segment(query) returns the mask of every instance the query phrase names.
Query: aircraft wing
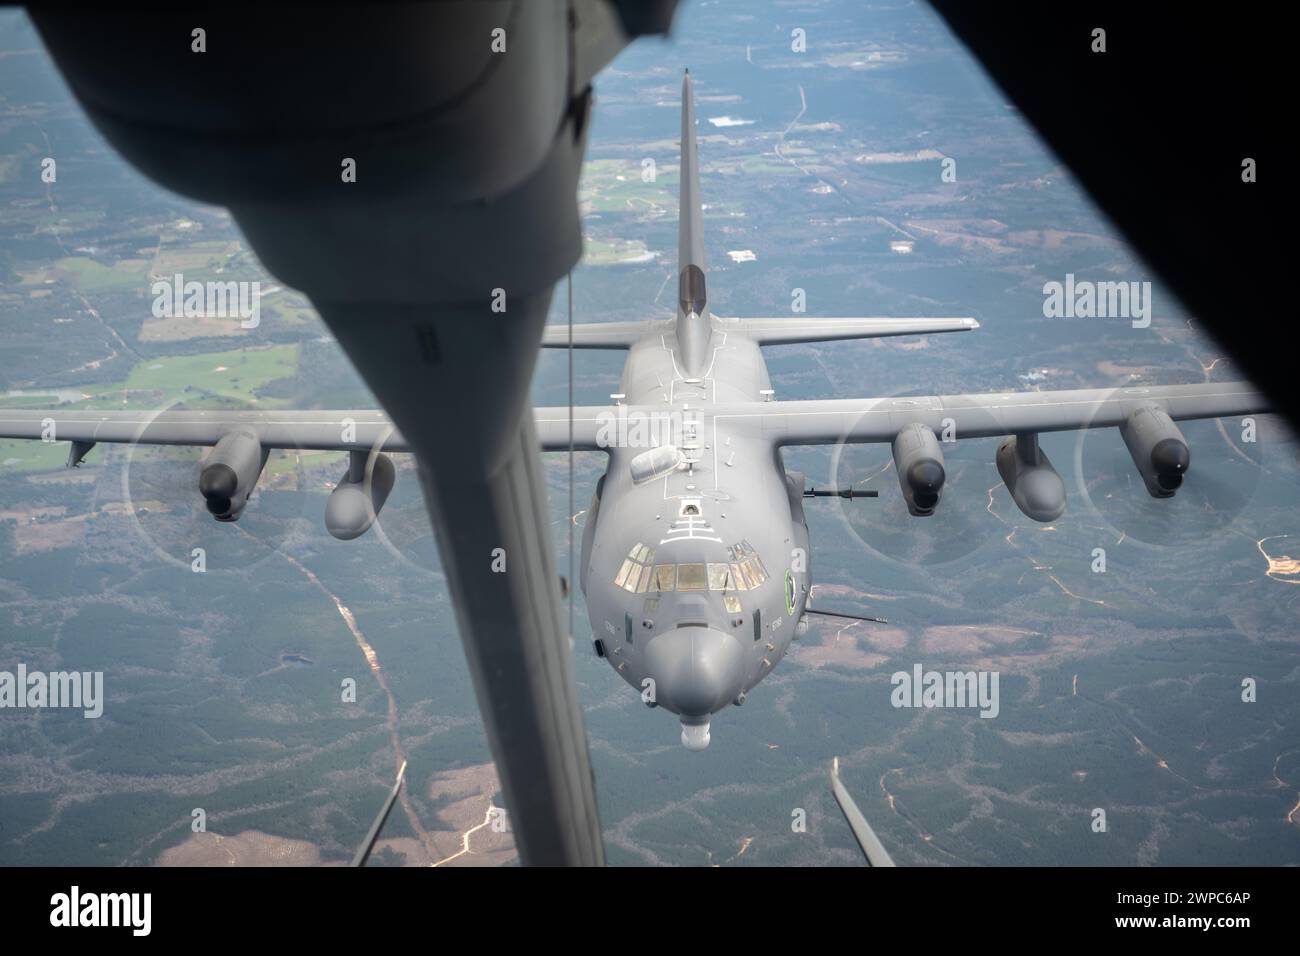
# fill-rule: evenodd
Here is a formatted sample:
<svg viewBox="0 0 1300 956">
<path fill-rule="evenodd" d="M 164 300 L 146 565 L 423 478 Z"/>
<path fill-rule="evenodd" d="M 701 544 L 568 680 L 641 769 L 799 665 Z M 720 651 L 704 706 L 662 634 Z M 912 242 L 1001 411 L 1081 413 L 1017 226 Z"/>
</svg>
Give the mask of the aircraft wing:
<svg viewBox="0 0 1300 956">
<path fill-rule="evenodd" d="M 671 322 L 639 321 L 621 321 L 617 322 L 573 324 L 572 329 L 572 346 L 576 349 L 628 349 L 642 338 L 660 328 L 664 331 L 671 330 Z M 548 348 L 567 348 L 570 343 L 568 324 L 553 324 L 545 327 L 541 344 Z"/>
<path fill-rule="evenodd" d="M 281 411 L 121 411 L 0 409 L 0 438 L 44 440 L 49 442 L 112 443 L 212 446 L 231 431 L 250 431 L 264 448 L 339 451 L 374 450 L 400 454 L 411 450 L 406 440 L 384 412 L 375 410 Z M 616 417 L 617 409 L 609 405 L 573 408 L 573 443 L 575 450 L 600 450 L 602 424 Z M 537 408 L 534 413 L 540 448 L 545 451 L 560 451 L 569 449 L 569 408 Z"/>
<path fill-rule="evenodd" d="M 606 450 L 609 443 L 604 433 L 608 431 L 609 424 L 617 421 L 618 410 L 617 406 L 575 406 L 572 410 L 573 434 L 573 446 L 575 450 L 584 451 Z M 547 407 L 534 410 L 538 440 L 543 451 L 566 451 L 570 446 L 570 409 L 566 407 Z"/>
<path fill-rule="evenodd" d="M 225 434 L 235 430 L 251 430 L 265 449 L 349 450 L 374 449 L 392 452 L 410 451 L 405 441 L 384 412 L 368 410 L 310 411 L 94 411 L 1 409 L 0 414 L 0 438 L 38 439 L 50 442 L 62 441 L 203 446 L 215 445 Z"/>
<path fill-rule="evenodd" d="M 731 426 L 771 442 L 772 446 L 885 442 L 892 444 L 894 467 L 911 515 L 933 515 L 946 479 L 942 444 L 966 438 L 1004 437 L 996 452 L 997 470 L 1017 507 L 1032 520 L 1052 523 L 1066 510 L 1066 485 L 1039 444 L 1039 432 L 1117 427 L 1149 494 L 1157 499 L 1174 496 L 1190 466 L 1190 448 L 1174 421 L 1246 415 L 1271 411 L 1267 400 L 1246 383 L 1203 384 L 843 400 L 755 402 L 718 411 L 714 421 L 731 419 Z"/>
<path fill-rule="evenodd" d="M 980 324 L 972 317 L 915 318 L 870 317 L 850 318 L 715 318 L 716 328 L 721 332 L 745 334 L 761 345 L 789 344 L 974 330 Z M 659 331 L 672 335 L 672 323 L 650 320 L 575 324 L 572 329 L 572 346 L 576 349 L 627 349 L 646 336 Z M 570 342 L 568 325 L 555 324 L 545 327 L 542 345 L 549 348 L 567 348 Z"/>
<path fill-rule="evenodd" d="M 737 332 L 753 338 L 760 345 L 788 344 L 975 330 L 980 325 L 973 317 L 898 318 L 886 317 L 805 318 L 781 317 L 777 318 L 753 318 L 717 319 L 717 328 L 728 333 Z"/>
<path fill-rule="evenodd" d="M 957 439 L 999 437 L 1015 434 L 1122 426 L 1137 409 L 1156 404 L 1173 420 L 1213 418 L 1268 412 L 1270 407 L 1264 396 L 1245 383 L 1207 383 L 1187 385 L 1154 386 L 864 399 L 757 402 L 718 411 L 718 417 L 748 419 L 777 445 L 891 442 L 903 428 L 915 422 L 928 427 L 938 435 L 947 431 Z"/>
</svg>

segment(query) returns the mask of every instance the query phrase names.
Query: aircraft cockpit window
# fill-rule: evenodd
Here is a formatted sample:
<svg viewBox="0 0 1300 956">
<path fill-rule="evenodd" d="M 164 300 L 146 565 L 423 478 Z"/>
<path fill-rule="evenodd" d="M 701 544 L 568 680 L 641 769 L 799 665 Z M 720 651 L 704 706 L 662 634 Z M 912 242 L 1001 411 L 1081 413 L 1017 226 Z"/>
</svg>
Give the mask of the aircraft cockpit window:
<svg viewBox="0 0 1300 956">
<path fill-rule="evenodd" d="M 637 567 L 629 558 L 623 562 L 621 567 L 614 580 L 615 587 L 624 587 L 632 568 Z"/>
<path fill-rule="evenodd" d="M 660 592 L 671 592 L 675 590 L 676 580 L 676 565 L 669 564 L 654 567 L 653 590 Z"/>
<path fill-rule="evenodd" d="M 766 569 L 752 545 L 745 539 L 728 549 L 733 561 L 733 576 L 736 580 L 738 589 L 757 589 L 769 578 Z"/>
<path fill-rule="evenodd" d="M 754 589 L 762 585 L 766 580 L 768 575 L 761 561 L 757 555 L 752 555 L 741 561 L 741 568 L 749 582 L 750 589 Z"/>
<path fill-rule="evenodd" d="M 678 566 L 678 591 L 702 591 L 707 589 L 707 580 L 704 563 L 696 564 L 682 564 Z"/>
<path fill-rule="evenodd" d="M 638 542 L 630 551 L 614 580 L 614 585 L 634 593 L 644 593 L 650 584 L 651 572 L 654 550 Z"/>
<path fill-rule="evenodd" d="M 750 555 L 738 563 L 690 563 L 677 565 L 667 564 L 657 565 L 652 569 L 629 560 L 625 562 L 626 567 L 615 581 L 616 585 L 636 593 L 648 592 L 699 591 L 743 591 L 759 587 L 767 578 L 767 572 L 756 555 Z"/>
</svg>

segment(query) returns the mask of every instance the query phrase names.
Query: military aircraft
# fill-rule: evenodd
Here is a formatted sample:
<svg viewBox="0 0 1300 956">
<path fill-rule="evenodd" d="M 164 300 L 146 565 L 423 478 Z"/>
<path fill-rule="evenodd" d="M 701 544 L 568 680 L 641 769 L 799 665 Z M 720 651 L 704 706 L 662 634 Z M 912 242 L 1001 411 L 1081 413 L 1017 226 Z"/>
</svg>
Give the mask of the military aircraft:
<svg viewBox="0 0 1300 956">
<path fill-rule="evenodd" d="M 902 493 L 913 516 L 934 515 L 945 481 L 943 442 L 1004 435 L 996 465 L 1018 507 L 1037 522 L 1053 522 L 1065 509 L 1065 487 L 1037 442 L 1041 431 L 1118 425 L 1151 495 L 1173 496 L 1189 467 L 1189 448 L 1173 420 L 1263 412 L 1265 403 L 1249 386 L 1232 384 L 827 401 L 776 401 L 760 348 L 780 344 L 975 330 L 974 318 L 726 318 L 712 314 L 708 302 L 692 82 L 688 71 L 682 87 L 677 315 L 671 321 L 591 324 L 572 327 L 573 347 L 629 349 L 615 408 L 575 408 L 576 447 L 609 451 L 609 467 L 597 485 L 582 538 L 581 579 L 597 650 L 625 680 L 642 691 L 643 701 L 680 715 L 682 744 L 695 751 L 709 746 L 711 715 L 746 698 L 786 654 L 809 608 L 812 563 L 803 500 L 826 492 L 808 488 L 803 475 L 785 469 L 779 449 L 791 445 L 890 441 Z M 567 346 L 569 330 L 553 326 L 542 339 L 545 346 Z"/>
<path fill-rule="evenodd" d="M 673 319 L 548 326 L 541 343 L 548 348 L 628 349 L 616 405 L 537 409 L 536 426 L 542 449 L 605 451 L 609 465 L 596 486 L 583 533 L 580 577 L 597 650 L 651 707 L 661 707 L 680 717 L 682 744 L 694 751 L 709 746 L 712 715 L 745 699 L 786 654 L 809 608 L 812 563 L 803 500 L 821 493 L 784 467 L 779 449 L 791 445 L 890 442 L 895 470 L 910 513 L 921 518 L 936 514 L 945 482 L 943 444 L 971 438 L 1004 437 L 995 463 L 1014 501 L 1027 516 L 1042 523 L 1058 519 L 1066 505 L 1065 485 L 1037 441 L 1040 432 L 1117 426 L 1152 497 L 1172 497 L 1188 473 L 1191 451 L 1174 421 L 1267 412 L 1265 400 L 1248 385 L 1234 383 L 845 400 L 776 401 L 760 349 L 780 344 L 976 330 L 973 317 L 727 318 L 709 309 L 692 81 L 688 71 L 682 84 L 678 305 Z M 384 413 L 366 410 L 245 412 L 167 411 L 161 413 L 13 410 L 0 412 L 0 436 L 72 442 L 68 463 L 75 466 L 98 441 L 211 446 L 198 476 L 198 489 L 216 520 L 238 520 L 273 448 L 348 450 L 350 463 L 326 502 L 325 525 L 336 538 L 354 539 L 370 528 L 393 487 L 396 472 L 388 455 L 411 447 Z"/>
<path fill-rule="evenodd" d="M 708 314 L 702 254 L 681 298 L 698 309 L 642 328 L 575 326 L 563 345 L 631 349 L 630 369 L 647 347 L 673 354 L 673 375 L 644 407 L 531 411 L 526 390 L 553 286 L 577 260 L 582 245 L 574 190 L 586 141 L 592 77 L 633 37 L 668 31 L 675 0 L 532 0 L 527 4 L 450 0 L 359 16 L 348 6 L 322 8 L 306 19 L 294 8 L 260 10 L 254 28 L 243 10 L 161 11 L 32 8 L 31 17 L 74 95 L 109 143 L 140 170 L 176 193 L 227 207 L 269 272 L 306 294 L 388 412 L 165 413 L 3 412 L 5 433 L 73 442 L 69 462 L 77 464 L 97 441 L 209 445 L 199 482 L 215 518 L 237 519 L 270 448 L 337 448 L 353 454 L 327 509 L 327 523 L 341 538 L 363 533 L 385 497 L 390 468 L 383 452 L 411 450 L 443 557 L 461 637 L 523 863 L 601 863 L 604 857 L 591 770 L 561 609 L 535 448 L 599 448 L 610 454 L 601 543 L 614 541 L 615 491 L 644 450 L 660 454 L 637 465 L 664 467 L 672 452 L 637 448 L 641 418 L 680 411 L 698 437 L 677 442 L 687 477 L 750 467 L 779 509 L 784 443 L 887 441 L 912 466 L 902 490 L 915 514 L 932 513 L 942 487 L 928 433 L 950 438 L 1006 436 L 998 464 L 1013 476 L 1020 506 L 1046 514 L 1064 491 L 1035 444 L 1037 432 L 1062 428 L 1120 426 L 1153 495 L 1171 493 L 1188 461 L 1171 420 L 1261 411 L 1262 402 L 1248 387 L 1232 385 L 838 402 L 775 402 L 766 380 L 757 346 L 840 337 L 826 320 L 816 334 L 808 320 L 728 320 Z M 731 578 L 765 626 L 783 615 L 784 584 L 768 576 L 754 589 L 741 560 Z M 761 464 L 699 455 L 702 436 L 720 425 L 736 449 L 768 454 Z M 629 542 L 585 560 L 616 577 L 636 540 L 629 525 Z M 905 319 L 838 324 L 841 332 L 909 334 Z M 761 575 L 785 565 L 763 536 L 752 533 L 723 548 L 763 541 Z M 493 573 L 484 541 L 511 553 L 510 574 Z M 681 362 L 702 349 L 718 368 L 682 375 Z M 628 593 L 624 577 L 623 615 L 643 611 L 647 593 Z M 630 424 L 631 448 L 607 443 L 620 418 Z M 697 745 L 707 738 L 698 714 L 688 714 L 684 732 Z M 689 598 L 739 596 L 674 588 L 668 605 Z M 747 355 L 756 363 L 750 377 L 721 369 Z M 796 608 L 806 613 L 806 569 L 795 579 Z M 510 294 L 509 314 L 486 307 L 498 288 Z M 672 688 L 665 684 L 646 700 L 672 704 Z M 339 159 L 360 173 L 340 188 Z M 607 594 L 602 606 L 627 628 Z"/>
</svg>

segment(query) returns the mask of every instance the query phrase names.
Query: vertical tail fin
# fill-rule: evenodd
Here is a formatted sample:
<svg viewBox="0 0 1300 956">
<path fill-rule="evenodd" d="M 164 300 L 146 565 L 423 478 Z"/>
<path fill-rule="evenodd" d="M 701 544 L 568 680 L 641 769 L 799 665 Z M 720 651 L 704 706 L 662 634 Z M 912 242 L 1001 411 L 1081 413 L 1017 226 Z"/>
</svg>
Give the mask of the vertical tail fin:
<svg viewBox="0 0 1300 956">
<path fill-rule="evenodd" d="M 692 80 L 688 71 L 683 80 L 682 95 L 679 218 L 679 274 L 694 264 L 703 274 L 706 266 L 704 254 L 699 188 L 698 151 L 696 138 Z"/>
<path fill-rule="evenodd" d="M 677 318 L 676 336 L 682 361 L 689 377 L 702 374 L 711 336 L 711 324 L 708 316 L 705 277 L 705 264 L 699 184 L 698 152 L 696 138 L 692 81 L 688 70 L 683 79 L 679 205 L 679 310 Z"/>
</svg>

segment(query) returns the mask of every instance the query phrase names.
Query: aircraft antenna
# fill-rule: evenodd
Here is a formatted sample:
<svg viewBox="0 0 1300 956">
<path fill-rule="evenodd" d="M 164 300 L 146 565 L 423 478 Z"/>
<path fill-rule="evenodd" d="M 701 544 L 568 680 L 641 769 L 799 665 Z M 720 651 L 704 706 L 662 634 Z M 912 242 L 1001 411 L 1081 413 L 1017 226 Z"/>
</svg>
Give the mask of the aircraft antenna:
<svg viewBox="0 0 1300 956">
<path fill-rule="evenodd" d="M 833 760 L 830 776 L 833 794 L 869 866 L 876 867 L 894 867 L 895 863 L 860 811 L 848 790 L 842 784 L 839 774 L 839 759 L 837 755 Z"/>
<path fill-rule="evenodd" d="M 364 841 L 351 862 L 352 867 L 364 867 L 397 798 L 404 781 L 404 777 L 408 762 L 404 759 L 397 773 L 396 780 L 389 795 L 369 831 Z"/>
<path fill-rule="evenodd" d="M 835 612 L 805 607 L 804 613 L 808 614 L 883 624 L 889 624 L 887 620 L 877 617 L 860 615 L 848 613 Z"/>
<path fill-rule="evenodd" d="M 568 602 L 568 633 L 571 642 L 574 636 L 574 608 L 573 597 L 575 562 L 574 545 L 575 509 L 574 482 L 574 371 L 572 270 L 566 276 L 568 335 L 567 355 L 568 359 L 568 402 L 569 436 L 568 459 L 568 513 L 570 517 L 568 524 L 568 576 L 566 589 Z"/>
</svg>

